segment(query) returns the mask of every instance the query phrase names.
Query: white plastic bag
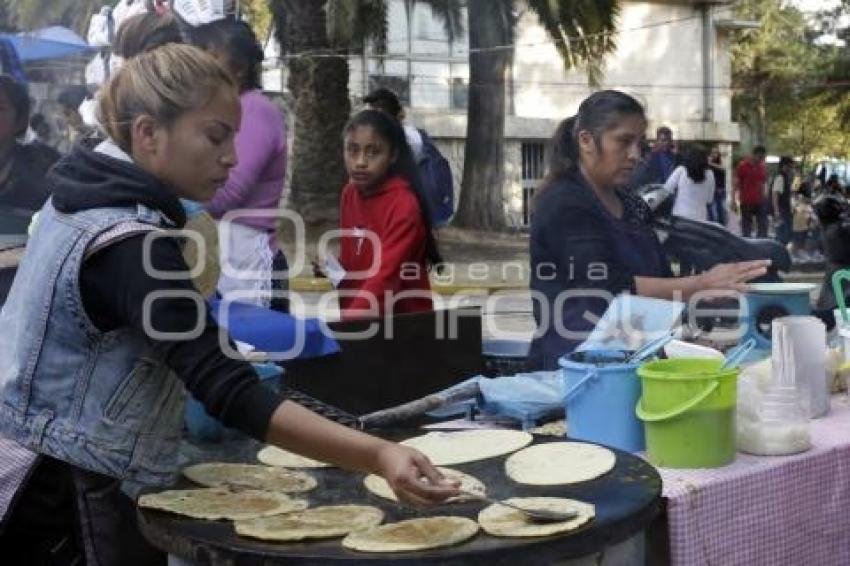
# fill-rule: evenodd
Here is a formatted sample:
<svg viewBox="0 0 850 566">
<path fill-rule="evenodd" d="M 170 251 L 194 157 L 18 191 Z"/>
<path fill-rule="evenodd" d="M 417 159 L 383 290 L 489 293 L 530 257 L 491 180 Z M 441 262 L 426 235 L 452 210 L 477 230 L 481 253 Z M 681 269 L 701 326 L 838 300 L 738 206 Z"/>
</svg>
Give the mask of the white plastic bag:
<svg viewBox="0 0 850 566">
<path fill-rule="evenodd" d="M 85 79 L 87 85 L 101 85 L 108 79 L 107 64 L 108 66 L 107 58 L 108 56 L 103 53 L 97 53 L 94 57 L 87 65 L 85 69 Z"/>
<path fill-rule="evenodd" d="M 90 46 L 95 47 L 106 47 L 111 45 L 113 32 L 112 23 L 112 8 L 108 6 L 104 6 L 100 11 L 92 16 L 90 22 L 87 35 L 87 41 Z"/>
<path fill-rule="evenodd" d="M 174 0 L 171 10 L 188 24 L 192 26 L 198 26 L 222 19 L 235 11 L 233 0 Z"/>
</svg>

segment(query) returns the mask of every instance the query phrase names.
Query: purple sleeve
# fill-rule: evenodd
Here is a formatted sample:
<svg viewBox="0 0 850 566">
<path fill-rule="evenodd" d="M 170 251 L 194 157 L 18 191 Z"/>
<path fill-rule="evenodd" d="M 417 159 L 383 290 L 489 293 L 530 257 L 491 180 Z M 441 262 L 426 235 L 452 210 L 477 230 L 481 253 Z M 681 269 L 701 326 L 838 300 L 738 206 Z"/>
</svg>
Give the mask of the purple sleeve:
<svg viewBox="0 0 850 566">
<path fill-rule="evenodd" d="M 282 117 L 276 107 L 260 93 L 249 93 L 241 97 L 242 109 L 241 127 L 235 138 L 235 145 L 238 163 L 231 171 L 225 185 L 219 189 L 213 199 L 205 207 L 214 218 L 221 218 L 225 213 L 243 206 L 272 158 L 280 153 L 281 147 L 285 147 L 285 131 Z"/>
</svg>

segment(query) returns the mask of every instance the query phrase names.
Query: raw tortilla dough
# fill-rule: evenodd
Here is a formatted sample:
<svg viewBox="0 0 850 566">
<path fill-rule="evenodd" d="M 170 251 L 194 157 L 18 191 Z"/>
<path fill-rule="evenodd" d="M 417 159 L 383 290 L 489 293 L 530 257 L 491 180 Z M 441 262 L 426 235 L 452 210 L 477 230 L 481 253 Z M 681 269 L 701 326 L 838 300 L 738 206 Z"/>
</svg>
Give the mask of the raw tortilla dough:
<svg viewBox="0 0 850 566">
<path fill-rule="evenodd" d="M 272 446 L 267 446 L 259 451 L 256 458 L 262 463 L 271 466 L 290 468 L 315 468 L 330 467 L 329 464 L 315 460 Z"/>
<path fill-rule="evenodd" d="M 343 539 L 342 544 L 347 548 L 364 552 L 407 552 L 452 546 L 472 538 L 479 530 L 478 523 L 468 518 L 452 516 L 436 516 L 438 517 L 417 518 L 379 526 L 363 531 L 353 532 Z"/>
<path fill-rule="evenodd" d="M 536 509 L 567 512 L 574 510 L 580 514 L 575 518 L 567 521 L 547 523 L 534 522 L 521 512 L 502 505 L 494 504 L 482 510 L 478 516 L 478 521 L 484 531 L 490 535 L 502 537 L 531 537 L 546 536 L 575 530 L 591 520 L 595 514 L 595 509 L 593 505 L 570 499 L 547 497 L 518 497 L 505 500 L 509 503 L 532 510 Z"/>
<path fill-rule="evenodd" d="M 303 492 L 308 491 L 316 487 L 317 483 L 314 478 L 303 472 L 294 471 L 262 465 L 226 463 L 206 463 L 190 466 L 183 469 L 183 474 L 191 481 L 209 487 L 215 487 L 224 486 L 264 490 L 288 493 Z"/>
<path fill-rule="evenodd" d="M 513 452 L 531 443 L 533 439 L 532 435 L 526 432 L 510 430 L 469 430 L 454 432 L 433 432 L 405 440 L 401 444 L 417 449 L 426 455 L 436 466 L 448 466 L 466 463 L 496 457 Z"/>
<path fill-rule="evenodd" d="M 603 447 L 587 443 L 571 442 L 552 442 L 540 444 L 518 451 L 506 460 L 505 467 L 508 477 L 518 483 L 532 485 L 557 485 L 577 483 L 591 480 L 603 475 L 613 469 L 617 459 L 613 452 Z"/>
<path fill-rule="evenodd" d="M 446 478 L 454 480 L 459 480 L 461 484 L 460 488 L 466 491 L 486 495 L 486 490 L 485 486 L 481 481 L 474 477 L 459 471 L 447 468 L 440 467 L 439 469 Z M 364 485 L 370 492 L 380 497 L 394 501 L 398 500 L 388 483 L 381 477 L 377 475 L 371 474 L 364 479 Z M 447 499 L 446 502 L 458 502 L 473 501 L 477 499 L 471 496 L 462 494 L 458 496 Z"/>
<path fill-rule="evenodd" d="M 201 488 L 203 489 L 173 490 L 140 496 L 138 503 L 140 507 L 162 510 L 199 519 L 212 520 L 224 519 L 239 520 L 270 516 L 305 509 L 307 505 L 306 501 L 292 499 L 287 494 L 256 490 L 242 490 L 234 491 L 224 488 Z"/>
<path fill-rule="evenodd" d="M 234 525 L 236 533 L 243 536 L 272 541 L 296 541 L 308 539 L 320 539 L 342 537 L 352 532 L 375 527 L 383 521 L 384 513 L 379 509 L 371 506 L 353 505 L 338 505 L 313 508 L 277 516 L 237 521 Z"/>
</svg>

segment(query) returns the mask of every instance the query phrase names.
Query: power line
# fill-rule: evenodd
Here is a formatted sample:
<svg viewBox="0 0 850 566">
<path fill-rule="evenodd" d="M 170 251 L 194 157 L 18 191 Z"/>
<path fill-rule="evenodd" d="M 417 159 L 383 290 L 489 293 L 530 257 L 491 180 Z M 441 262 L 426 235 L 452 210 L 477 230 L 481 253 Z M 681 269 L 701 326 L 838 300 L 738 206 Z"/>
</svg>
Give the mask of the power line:
<svg viewBox="0 0 850 566">
<path fill-rule="evenodd" d="M 635 27 L 618 29 L 611 33 L 601 32 L 585 35 L 580 38 L 548 39 L 544 41 L 527 43 L 514 43 L 478 48 L 469 48 L 455 53 L 467 55 L 507 50 L 520 49 L 560 44 L 582 44 L 592 39 L 616 36 L 623 33 L 640 31 L 693 20 L 701 20 L 702 15 L 693 15 L 680 18 L 676 18 L 654 22 Z M 281 55 L 280 59 L 315 58 L 334 58 L 350 54 L 350 48 L 329 48 L 319 50 L 309 50 L 288 54 Z M 410 37 L 387 43 L 387 45 L 393 45 L 399 43 L 409 44 Z M 380 54 L 371 53 L 369 57 L 380 57 Z"/>
</svg>

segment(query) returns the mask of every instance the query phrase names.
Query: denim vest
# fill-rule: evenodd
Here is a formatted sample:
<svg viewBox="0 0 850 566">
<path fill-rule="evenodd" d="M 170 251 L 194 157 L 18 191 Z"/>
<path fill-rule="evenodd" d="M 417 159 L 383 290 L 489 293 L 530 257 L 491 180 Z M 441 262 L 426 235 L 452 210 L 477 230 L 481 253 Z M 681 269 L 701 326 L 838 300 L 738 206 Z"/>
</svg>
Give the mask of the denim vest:
<svg viewBox="0 0 850 566">
<path fill-rule="evenodd" d="M 174 481 L 177 470 L 177 455 L 185 397 L 183 384 L 164 363 L 153 356 L 144 334 L 127 326 L 103 333 L 89 320 L 82 303 L 79 284 L 80 267 L 89 253 L 131 234 L 168 227 L 163 215 L 145 206 L 91 209 L 68 215 L 56 211 L 49 200 L 42 210 L 0 317 L 3 338 L 0 342 L 0 435 L 36 451 L 88 470 L 123 479 L 138 485 L 165 485 Z"/>
</svg>

